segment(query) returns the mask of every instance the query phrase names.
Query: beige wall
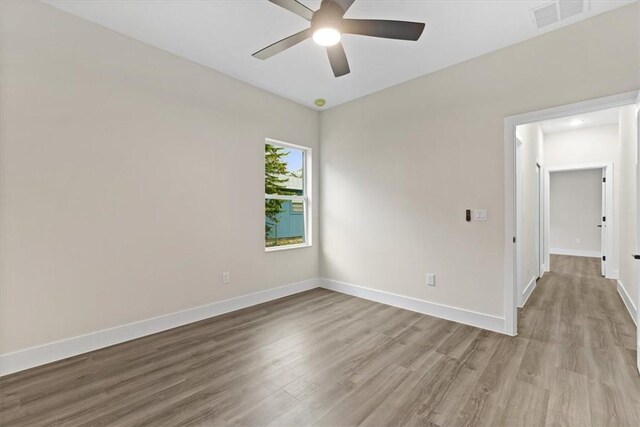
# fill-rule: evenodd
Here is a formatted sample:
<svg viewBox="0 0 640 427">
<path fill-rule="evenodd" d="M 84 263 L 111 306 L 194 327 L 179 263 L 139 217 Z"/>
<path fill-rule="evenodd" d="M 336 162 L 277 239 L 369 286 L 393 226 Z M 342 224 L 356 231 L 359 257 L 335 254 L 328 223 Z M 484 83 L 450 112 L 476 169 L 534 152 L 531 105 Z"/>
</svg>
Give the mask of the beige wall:
<svg viewBox="0 0 640 427">
<path fill-rule="evenodd" d="M 265 136 L 314 148 L 314 163 L 318 171 L 319 116 L 316 112 L 45 5 L 30 1 L 1 1 L 1 196 L 1 351 L 5 353 L 318 276 L 318 244 L 311 248 L 265 254 L 264 250 L 263 147 Z M 221 285 L 221 272 L 231 271 L 231 285 Z"/>
<path fill-rule="evenodd" d="M 639 215 L 637 202 L 638 190 L 637 186 L 638 160 L 637 148 L 638 144 L 637 112 L 639 106 L 628 106 L 620 109 L 620 123 L 621 152 L 620 156 L 621 160 L 620 209 L 620 216 L 621 230 L 625 231 L 620 233 L 620 269 L 619 280 L 623 285 L 634 304 L 638 305 L 638 295 L 640 283 L 640 272 L 638 266 L 639 262 L 633 259 L 630 255 L 639 253 L 638 237 Z"/>
<path fill-rule="evenodd" d="M 591 163 L 614 162 L 614 171 L 620 158 L 620 142 L 618 128 L 618 123 L 609 125 L 597 126 L 561 132 L 549 133 L 544 135 L 544 158 L 545 166 L 550 168 L 571 165 Z M 620 179 L 617 173 L 614 178 Z"/>
<path fill-rule="evenodd" d="M 322 273 L 330 278 L 490 314 L 503 315 L 504 172 L 504 116 L 640 88 L 640 7 L 637 3 L 326 111 L 319 120 L 317 113 L 197 65 L 39 3 L 28 1 L 1 1 L 0 63 L 1 221 L 0 351 L 5 353 L 310 278 Z M 317 241 L 313 248 L 265 254 L 263 248 L 263 140 L 268 137 L 315 148 L 314 163 L 318 172 L 320 122 L 323 142 L 322 183 L 322 256 Z M 464 209 L 488 208 L 488 222 L 464 222 Z M 424 272 L 437 273 L 437 287 L 425 287 Z M 221 286 L 221 271 L 231 271 L 232 285 Z"/>
<path fill-rule="evenodd" d="M 504 310 L 504 118 L 511 115 L 640 89 L 640 4 L 634 4 L 463 63 L 326 111 L 322 115 L 322 248 L 321 271 L 328 278 L 502 317 Z M 466 223 L 463 210 L 475 207 L 488 209 L 488 221 Z M 425 272 L 437 273 L 437 287 L 426 287 Z"/>
<path fill-rule="evenodd" d="M 602 169 L 555 172 L 550 174 L 550 214 L 549 245 L 552 253 L 565 253 L 566 251 L 599 257 L 601 252 L 601 229 L 596 226 L 601 223 L 602 207 Z"/>
<path fill-rule="evenodd" d="M 540 124 L 533 123 L 517 127 L 517 135 L 522 143 L 521 153 L 522 165 L 521 226 L 522 241 L 520 246 L 523 252 L 522 263 L 522 275 L 519 285 L 520 295 L 524 292 L 527 285 L 538 276 L 538 250 L 536 245 L 538 237 L 537 220 L 538 176 L 536 170 L 536 163 L 543 165 L 544 151 L 544 136 Z"/>
<path fill-rule="evenodd" d="M 615 277 L 618 275 L 620 258 L 619 252 L 620 232 L 621 228 L 619 215 L 621 198 L 620 193 L 621 172 L 620 161 L 620 138 L 617 124 L 606 125 L 546 134 L 544 138 L 544 165 L 548 168 L 594 163 L 613 163 L 613 239 L 614 243 L 613 250 L 613 256 L 608 260 L 607 275 Z M 562 247 L 555 247 L 555 249 L 563 249 Z M 550 249 L 554 249 L 552 244 Z"/>
</svg>

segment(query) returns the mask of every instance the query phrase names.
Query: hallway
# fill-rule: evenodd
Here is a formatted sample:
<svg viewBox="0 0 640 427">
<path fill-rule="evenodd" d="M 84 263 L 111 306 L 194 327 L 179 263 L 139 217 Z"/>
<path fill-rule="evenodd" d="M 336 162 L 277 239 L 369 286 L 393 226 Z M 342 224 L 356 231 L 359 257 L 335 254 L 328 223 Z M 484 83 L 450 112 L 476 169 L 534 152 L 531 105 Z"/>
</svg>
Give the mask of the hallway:
<svg viewBox="0 0 640 427">
<path fill-rule="evenodd" d="M 635 326 L 617 292 L 615 282 L 600 277 L 600 259 L 580 257 L 551 255 L 551 271 L 541 278 L 525 307 L 519 311 L 519 338 L 525 338 L 527 342 L 518 376 L 519 381 L 530 384 L 530 399 L 548 394 L 547 425 L 640 425 L 640 378 L 635 366 Z"/>
</svg>

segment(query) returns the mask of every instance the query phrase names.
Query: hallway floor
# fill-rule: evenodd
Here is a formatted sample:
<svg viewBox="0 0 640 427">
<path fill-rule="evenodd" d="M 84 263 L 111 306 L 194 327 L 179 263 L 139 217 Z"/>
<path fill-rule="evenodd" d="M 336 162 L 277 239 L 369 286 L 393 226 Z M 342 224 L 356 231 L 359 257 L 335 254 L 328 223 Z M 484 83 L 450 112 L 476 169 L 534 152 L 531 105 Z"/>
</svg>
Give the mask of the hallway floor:
<svg viewBox="0 0 640 427">
<path fill-rule="evenodd" d="M 0 426 L 80 425 L 147 426 L 197 425 L 202 426 L 353 426 L 529 426 L 536 425 L 597 426 L 640 426 L 640 378 L 635 368 L 635 328 L 612 282 L 598 276 L 598 259 L 554 256 L 551 269 L 539 282 L 526 307 L 520 311 L 520 336 L 511 337 L 325 290 L 316 289 L 0 378 Z"/>
<path fill-rule="evenodd" d="M 527 340 L 517 379 L 528 386 L 531 399 L 548 399 L 547 424 L 579 426 L 640 425 L 640 377 L 636 369 L 635 351 L 636 329 L 617 291 L 615 282 L 601 277 L 599 258 L 551 255 L 551 271 L 543 276 L 524 308 L 519 311 L 519 339 Z"/>
</svg>

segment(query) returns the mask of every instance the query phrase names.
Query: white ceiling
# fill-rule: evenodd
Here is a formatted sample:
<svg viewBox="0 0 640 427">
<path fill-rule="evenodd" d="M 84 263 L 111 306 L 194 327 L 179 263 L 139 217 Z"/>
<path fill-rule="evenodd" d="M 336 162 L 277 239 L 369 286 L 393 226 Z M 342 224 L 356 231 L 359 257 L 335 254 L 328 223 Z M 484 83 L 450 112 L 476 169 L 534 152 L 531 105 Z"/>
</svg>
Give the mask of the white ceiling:
<svg viewBox="0 0 640 427">
<path fill-rule="evenodd" d="M 551 120 L 543 121 L 539 123 L 542 129 L 545 134 L 560 132 L 571 130 L 619 123 L 618 122 L 619 112 L 619 107 L 594 112 L 578 115 L 565 117 Z M 578 120 L 582 122 L 579 125 L 571 124 L 572 120 Z"/>
<path fill-rule="evenodd" d="M 550 1 L 510 0 L 357 0 L 346 14 L 347 18 L 392 19 L 426 22 L 425 32 L 418 42 L 397 41 L 351 35 L 344 36 L 343 42 L 351 67 L 351 74 L 338 78 L 333 77 L 324 48 L 308 40 L 265 61 L 252 58 L 252 53 L 278 40 L 308 27 L 307 21 L 265 0 L 41 0 L 50 5 L 221 72 L 314 109 L 313 101 L 317 98 L 326 98 L 328 108 L 539 35 L 638 0 L 591 0 L 587 12 L 547 27 L 541 32 L 534 27 L 530 10 Z M 319 8 L 320 0 L 302 0 L 312 10 Z"/>
</svg>

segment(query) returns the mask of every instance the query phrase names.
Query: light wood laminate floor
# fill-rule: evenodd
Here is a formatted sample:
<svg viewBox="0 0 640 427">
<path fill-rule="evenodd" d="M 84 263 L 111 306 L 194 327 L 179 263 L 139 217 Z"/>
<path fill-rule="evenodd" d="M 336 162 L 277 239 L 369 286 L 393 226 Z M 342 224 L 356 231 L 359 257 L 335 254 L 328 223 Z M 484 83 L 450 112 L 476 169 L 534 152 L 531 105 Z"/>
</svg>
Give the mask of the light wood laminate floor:
<svg viewBox="0 0 640 427">
<path fill-rule="evenodd" d="M 552 259 L 553 272 L 544 275 L 520 316 L 519 336 L 510 337 L 320 289 L 311 291 L 8 376 L 0 379 L 0 422 L 3 426 L 72 425 L 162 426 L 166 425 L 325 426 L 368 425 L 372 426 L 403 425 L 438 426 L 478 425 L 491 426 L 559 425 L 576 426 L 640 426 L 640 378 L 635 369 L 635 328 L 611 281 L 598 277 L 598 259 L 557 256 Z"/>
</svg>

